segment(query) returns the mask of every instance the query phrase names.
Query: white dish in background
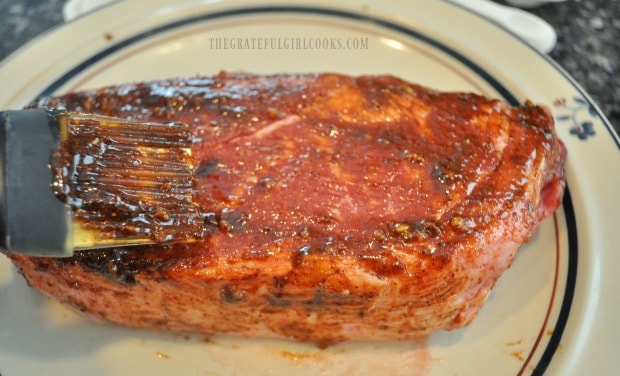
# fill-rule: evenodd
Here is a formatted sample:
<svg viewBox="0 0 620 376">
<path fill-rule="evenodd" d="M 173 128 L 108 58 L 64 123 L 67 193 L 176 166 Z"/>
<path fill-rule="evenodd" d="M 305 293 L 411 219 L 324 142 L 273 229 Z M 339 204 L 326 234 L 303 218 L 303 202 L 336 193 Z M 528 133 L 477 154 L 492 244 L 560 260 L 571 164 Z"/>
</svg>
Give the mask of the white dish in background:
<svg viewBox="0 0 620 376">
<path fill-rule="evenodd" d="M 76 18 L 97 10 L 99 8 L 108 5 L 113 2 L 119 0 L 68 0 L 63 6 L 63 19 L 66 21 L 70 21 Z"/>
<path fill-rule="evenodd" d="M 567 0 L 506 0 L 507 3 L 513 6 L 515 6 L 525 8 L 532 8 L 544 5 L 550 3 L 554 3 L 563 2 Z"/>
<path fill-rule="evenodd" d="M 554 63 L 491 23 L 450 4 L 436 1 L 421 1 L 412 7 L 405 1 L 383 3 L 378 0 L 359 2 L 323 1 L 255 5 L 248 1 L 124 1 L 110 5 L 80 18 L 25 46 L 0 65 L 0 108 L 19 108 L 43 93 L 58 93 L 131 81 L 241 70 L 256 73 L 334 71 L 350 74 L 392 74 L 439 89 L 474 91 L 517 103 L 529 99 L 549 106 L 556 118 L 558 132 L 568 148 L 567 172 L 569 193 L 555 217 L 544 222 L 532 241 L 522 248 L 511 268 L 503 274 L 477 319 L 466 329 L 435 334 L 422 340 L 393 343 L 345 343 L 322 351 L 311 345 L 272 340 L 190 336 L 93 324 L 29 288 L 4 255 L 0 259 L 0 374 L 4 376 L 39 374 L 53 375 L 198 374 L 334 374 L 471 375 L 562 374 L 608 373 L 619 368 L 616 339 L 620 334 L 620 325 L 614 314 L 620 303 L 616 288 L 620 278 L 615 270 L 620 261 L 614 234 L 619 226 L 620 140 L 584 92 Z M 223 38 L 340 38 L 357 42 L 359 49 L 218 49 L 216 43 Z"/>
<path fill-rule="evenodd" d="M 496 3 L 491 0 L 450 0 L 450 1 L 473 11 L 498 23 L 516 35 L 541 52 L 548 53 L 553 50 L 557 40 L 557 35 L 553 26 L 543 19 L 529 12 L 512 7 L 503 5 Z"/>
</svg>

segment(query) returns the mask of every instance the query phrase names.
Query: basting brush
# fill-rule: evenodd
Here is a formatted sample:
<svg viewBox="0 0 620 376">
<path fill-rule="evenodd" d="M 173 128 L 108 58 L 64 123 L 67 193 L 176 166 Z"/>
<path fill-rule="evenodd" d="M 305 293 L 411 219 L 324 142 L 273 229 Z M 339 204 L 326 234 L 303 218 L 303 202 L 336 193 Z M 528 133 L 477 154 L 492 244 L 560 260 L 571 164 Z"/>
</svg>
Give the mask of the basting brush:
<svg viewBox="0 0 620 376">
<path fill-rule="evenodd" d="M 69 256 L 77 250 L 155 243 L 160 244 L 195 242 L 203 236 L 203 220 L 197 200 L 196 184 L 190 150 L 191 134 L 187 125 L 180 123 L 147 123 L 103 116 L 70 112 L 63 109 L 46 108 L 0 112 L 0 247 L 3 252 L 45 256 Z"/>
</svg>

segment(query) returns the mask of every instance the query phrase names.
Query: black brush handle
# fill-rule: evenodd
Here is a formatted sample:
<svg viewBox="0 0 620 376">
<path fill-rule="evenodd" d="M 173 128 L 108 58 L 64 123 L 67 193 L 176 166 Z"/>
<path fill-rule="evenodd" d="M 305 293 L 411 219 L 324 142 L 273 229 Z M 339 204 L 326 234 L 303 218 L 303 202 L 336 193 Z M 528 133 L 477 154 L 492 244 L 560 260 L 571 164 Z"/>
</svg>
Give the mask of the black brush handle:
<svg viewBox="0 0 620 376">
<path fill-rule="evenodd" d="M 55 197 L 51 187 L 52 173 L 49 164 L 53 150 L 57 148 L 59 135 L 56 125 L 46 109 L 27 109 L 21 110 L 0 112 L 0 247 L 3 252 L 50 256 L 70 255 L 68 248 L 71 231 L 70 210 Z"/>
</svg>

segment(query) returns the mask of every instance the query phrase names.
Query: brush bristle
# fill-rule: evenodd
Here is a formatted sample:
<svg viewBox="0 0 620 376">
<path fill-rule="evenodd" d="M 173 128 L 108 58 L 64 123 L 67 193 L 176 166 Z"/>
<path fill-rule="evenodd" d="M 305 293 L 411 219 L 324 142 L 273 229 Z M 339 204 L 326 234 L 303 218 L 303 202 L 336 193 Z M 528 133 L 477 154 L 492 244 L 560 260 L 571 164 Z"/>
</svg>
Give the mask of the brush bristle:
<svg viewBox="0 0 620 376">
<path fill-rule="evenodd" d="M 54 193 L 73 208 L 74 220 L 80 227 L 77 238 L 88 238 L 77 241 L 76 248 L 91 248 L 106 244 L 153 243 L 164 244 L 195 241 L 203 236 L 204 221 L 196 197 L 196 184 L 190 150 L 191 134 L 187 125 L 180 123 L 145 123 L 95 115 L 69 113 L 66 123 L 66 139 L 62 140 L 58 152 L 53 155 L 52 164 L 55 174 Z"/>
</svg>

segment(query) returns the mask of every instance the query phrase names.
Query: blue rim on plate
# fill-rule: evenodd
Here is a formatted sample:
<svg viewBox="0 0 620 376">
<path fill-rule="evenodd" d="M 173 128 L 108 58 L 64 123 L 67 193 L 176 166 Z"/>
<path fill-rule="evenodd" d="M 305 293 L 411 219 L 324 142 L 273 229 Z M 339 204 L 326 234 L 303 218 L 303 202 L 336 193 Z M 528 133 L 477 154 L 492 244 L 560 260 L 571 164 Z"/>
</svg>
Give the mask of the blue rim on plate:
<svg viewBox="0 0 620 376">
<path fill-rule="evenodd" d="M 82 72 L 103 59 L 113 54 L 147 38 L 178 28 L 196 23 L 243 15 L 262 14 L 302 13 L 347 19 L 379 26 L 415 39 L 436 48 L 449 55 L 470 69 L 483 80 L 493 87 L 505 101 L 515 106 L 521 104 L 515 95 L 490 73 L 467 57 L 430 36 L 396 23 L 369 15 L 336 9 L 302 6 L 266 6 L 262 7 L 251 7 L 206 13 L 168 23 L 142 32 L 112 45 L 78 64 L 57 79 L 41 92 L 42 97 L 52 95 L 65 84 Z M 567 186 L 563 200 L 563 206 L 568 234 L 568 270 L 559 314 L 552 334 L 541 357 L 531 373 L 534 375 L 542 375 L 550 364 L 559 346 L 570 312 L 576 285 L 578 254 L 577 224 L 570 192 Z M 591 115 L 600 118 L 612 135 L 616 144 L 620 149 L 620 141 L 609 123 L 577 84 L 562 70 L 558 69 L 584 97 L 578 101 L 588 106 Z M 540 330 L 538 338 L 518 374 L 523 374 L 538 346 L 547 321 L 548 316 Z M 557 238 L 557 218 L 554 216 Z M 556 260 L 556 281 L 558 269 Z M 581 138 L 577 130 L 574 134 Z M 571 120 L 562 118 L 558 120 Z M 554 295 L 556 290 L 554 285 Z"/>
</svg>

